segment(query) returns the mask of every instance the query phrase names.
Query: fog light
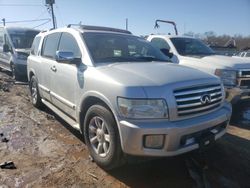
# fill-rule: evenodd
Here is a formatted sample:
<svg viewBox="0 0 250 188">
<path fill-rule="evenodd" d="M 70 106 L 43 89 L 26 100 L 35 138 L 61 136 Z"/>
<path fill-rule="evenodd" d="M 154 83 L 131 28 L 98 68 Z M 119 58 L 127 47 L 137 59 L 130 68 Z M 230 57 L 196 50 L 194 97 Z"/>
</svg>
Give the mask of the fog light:
<svg viewBox="0 0 250 188">
<path fill-rule="evenodd" d="M 163 148 L 164 139 L 164 135 L 146 135 L 144 138 L 144 147 L 146 148 L 159 149 Z"/>
</svg>

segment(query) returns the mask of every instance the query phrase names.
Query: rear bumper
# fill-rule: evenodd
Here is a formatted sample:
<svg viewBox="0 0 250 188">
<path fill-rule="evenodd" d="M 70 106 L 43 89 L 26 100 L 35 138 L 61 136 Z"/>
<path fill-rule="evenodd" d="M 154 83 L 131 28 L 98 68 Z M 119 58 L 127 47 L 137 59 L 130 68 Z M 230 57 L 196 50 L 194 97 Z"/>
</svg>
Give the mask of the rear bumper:
<svg viewBox="0 0 250 188">
<path fill-rule="evenodd" d="M 119 122 L 121 137 L 122 148 L 124 152 L 131 155 L 146 156 L 173 156 L 177 155 L 199 148 L 198 135 L 200 135 L 199 138 L 202 137 L 203 133 L 212 131 L 216 132 L 214 135 L 215 141 L 226 133 L 226 127 L 230 119 L 231 113 L 232 112 L 231 105 L 227 103 L 225 103 L 222 108 L 219 109 L 208 114 L 197 117 L 179 121 L 159 121 L 131 121 L 127 121 L 123 120 Z M 162 148 L 158 149 L 152 149 L 145 147 L 145 135 L 163 135 L 164 139 Z M 187 142 L 184 141 L 188 138 Z"/>
</svg>

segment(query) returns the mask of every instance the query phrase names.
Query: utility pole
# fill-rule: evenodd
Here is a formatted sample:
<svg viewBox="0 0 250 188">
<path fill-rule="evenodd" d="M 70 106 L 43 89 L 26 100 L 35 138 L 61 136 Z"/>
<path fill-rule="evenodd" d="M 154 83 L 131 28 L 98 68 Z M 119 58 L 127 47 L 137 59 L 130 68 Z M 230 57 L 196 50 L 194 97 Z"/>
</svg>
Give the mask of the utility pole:
<svg viewBox="0 0 250 188">
<path fill-rule="evenodd" d="M 3 23 L 3 26 L 5 26 L 5 18 L 2 19 Z"/>
<path fill-rule="evenodd" d="M 55 0 L 46 0 L 46 5 L 49 5 L 51 9 L 52 16 L 53 26 L 54 30 L 56 27 L 55 18 L 54 13 L 53 4 L 55 4 Z"/>
<path fill-rule="evenodd" d="M 128 30 L 128 18 L 126 18 L 126 30 Z"/>
</svg>

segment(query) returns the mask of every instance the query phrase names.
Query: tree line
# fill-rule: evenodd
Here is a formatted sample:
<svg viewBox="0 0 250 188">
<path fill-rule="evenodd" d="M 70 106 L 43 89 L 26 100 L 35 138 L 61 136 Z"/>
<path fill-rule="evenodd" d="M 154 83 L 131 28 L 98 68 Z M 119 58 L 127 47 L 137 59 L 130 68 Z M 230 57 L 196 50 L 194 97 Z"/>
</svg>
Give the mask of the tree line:
<svg viewBox="0 0 250 188">
<path fill-rule="evenodd" d="M 230 47 L 234 47 L 238 49 L 236 50 L 240 50 L 238 51 L 250 49 L 250 35 L 248 36 L 243 36 L 239 34 L 232 36 L 225 34 L 221 35 L 217 35 L 216 33 L 212 31 L 209 31 L 202 34 L 198 33 L 190 32 L 185 33 L 184 35 L 202 39 L 204 41 L 209 45 L 216 46 Z"/>
</svg>

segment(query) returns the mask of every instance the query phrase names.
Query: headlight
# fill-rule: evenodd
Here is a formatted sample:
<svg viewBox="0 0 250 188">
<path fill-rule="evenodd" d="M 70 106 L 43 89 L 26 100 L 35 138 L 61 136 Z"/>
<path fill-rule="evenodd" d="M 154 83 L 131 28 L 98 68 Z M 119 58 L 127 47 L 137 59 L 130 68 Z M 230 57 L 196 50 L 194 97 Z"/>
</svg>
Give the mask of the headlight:
<svg viewBox="0 0 250 188">
<path fill-rule="evenodd" d="M 119 96 L 118 101 L 118 105 L 121 115 L 126 118 L 137 119 L 157 119 L 168 118 L 168 109 L 165 100 L 159 99 L 132 99 L 120 98 Z"/>
<path fill-rule="evenodd" d="M 216 75 L 220 77 L 225 87 L 226 86 L 234 86 L 236 85 L 237 73 L 235 70 L 218 69 L 217 69 L 216 68 L 215 75 Z"/>
</svg>

